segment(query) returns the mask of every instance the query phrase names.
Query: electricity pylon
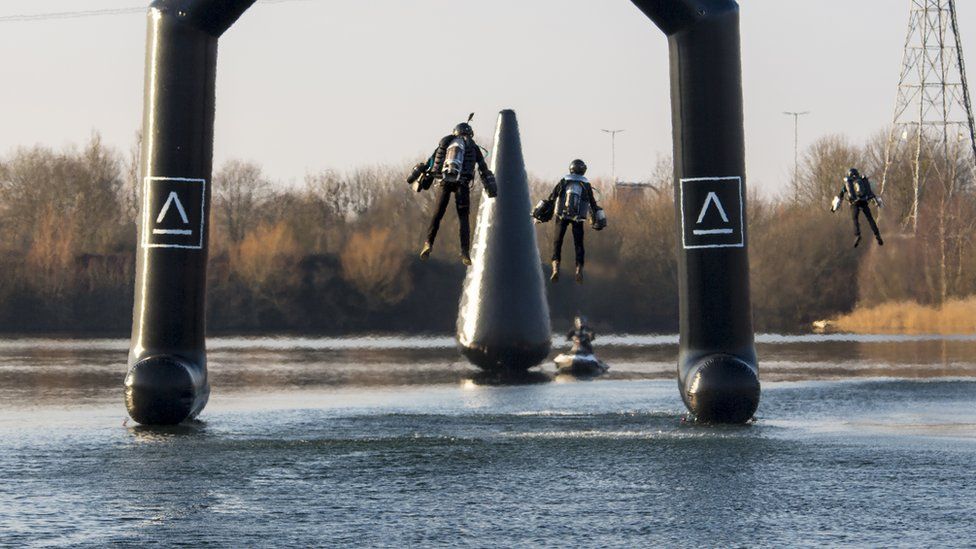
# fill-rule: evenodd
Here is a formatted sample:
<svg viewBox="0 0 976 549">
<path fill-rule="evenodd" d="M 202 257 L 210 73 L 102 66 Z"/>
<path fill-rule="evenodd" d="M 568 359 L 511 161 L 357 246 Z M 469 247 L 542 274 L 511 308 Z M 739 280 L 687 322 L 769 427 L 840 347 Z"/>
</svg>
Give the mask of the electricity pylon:
<svg viewBox="0 0 976 549">
<path fill-rule="evenodd" d="M 962 174 L 954 173 L 957 158 L 964 158 L 965 175 L 969 181 L 976 172 L 976 133 L 957 18 L 955 0 L 910 0 L 910 17 L 892 127 L 886 147 L 884 172 L 881 187 L 882 194 L 888 182 L 889 170 L 899 154 L 910 154 L 912 158 L 912 205 L 906 220 L 914 232 L 918 228 L 919 205 L 924 196 L 927 179 L 934 177 L 949 181 Z"/>
</svg>

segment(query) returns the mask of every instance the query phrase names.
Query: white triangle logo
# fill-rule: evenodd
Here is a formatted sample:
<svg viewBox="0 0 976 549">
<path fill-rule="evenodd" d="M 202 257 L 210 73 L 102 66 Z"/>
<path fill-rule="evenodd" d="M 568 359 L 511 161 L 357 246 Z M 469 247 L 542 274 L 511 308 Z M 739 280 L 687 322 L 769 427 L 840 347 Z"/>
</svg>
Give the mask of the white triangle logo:
<svg viewBox="0 0 976 549">
<path fill-rule="evenodd" d="M 189 220 L 186 212 L 176 192 L 172 190 L 168 197 L 156 220 L 157 225 L 158 224 L 162 223 L 166 216 L 171 206 L 175 204 L 182 221 L 184 225 L 189 224 Z"/>
<path fill-rule="evenodd" d="M 205 233 L 207 190 L 207 180 L 175 177 L 146 177 L 144 181 L 143 212 L 140 222 L 140 230 L 143 248 L 179 248 L 191 250 L 201 250 L 205 248 Z"/>
<path fill-rule="evenodd" d="M 683 249 L 731 248 L 745 248 L 745 235 L 743 185 L 741 177 L 704 177 L 680 179 L 680 207 L 682 238 Z"/>
<path fill-rule="evenodd" d="M 729 223 L 730 221 L 724 208 L 716 193 L 711 191 L 707 196 L 707 197 L 699 216 L 697 220 L 697 224 L 702 224 L 711 204 L 714 204 L 718 209 L 720 215 L 724 223 Z"/>
</svg>

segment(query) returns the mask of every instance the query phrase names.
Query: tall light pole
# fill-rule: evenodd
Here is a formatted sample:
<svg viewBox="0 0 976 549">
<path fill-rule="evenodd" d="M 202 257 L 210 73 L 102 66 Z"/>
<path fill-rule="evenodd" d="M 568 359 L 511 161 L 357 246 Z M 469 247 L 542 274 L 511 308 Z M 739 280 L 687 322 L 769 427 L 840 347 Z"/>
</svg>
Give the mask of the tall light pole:
<svg viewBox="0 0 976 549">
<path fill-rule="evenodd" d="M 601 131 L 610 135 L 611 137 L 611 161 L 612 183 L 616 185 L 615 162 L 615 138 L 616 134 L 627 130 L 622 129 L 612 130 L 602 129 Z"/>
<path fill-rule="evenodd" d="M 784 111 L 783 114 L 794 117 L 794 176 L 793 181 L 795 186 L 798 180 L 798 123 L 799 117 L 810 114 L 810 111 L 796 112 Z"/>
</svg>

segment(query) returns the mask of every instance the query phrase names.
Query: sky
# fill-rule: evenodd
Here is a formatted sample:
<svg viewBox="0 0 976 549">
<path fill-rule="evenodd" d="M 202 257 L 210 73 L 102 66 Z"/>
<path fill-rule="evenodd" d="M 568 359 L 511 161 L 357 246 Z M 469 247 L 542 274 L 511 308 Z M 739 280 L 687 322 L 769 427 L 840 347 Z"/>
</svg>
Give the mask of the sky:
<svg viewBox="0 0 976 549">
<path fill-rule="evenodd" d="M 306 174 L 327 168 L 347 170 L 366 165 L 409 162 L 427 154 L 453 126 L 474 111 L 476 139 L 489 147 L 498 110 L 512 107 L 518 114 L 528 172 L 547 178 L 561 177 L 574 157 L 586 159 L 593 177 L 610 176 L 610 140 L 600 129 L 626 129 L 616 137 L 617 177 L 632 181 L 647 179 L 658 159 L 672 152 L 667 45 L 665 37 L 628 0 L 293 0 L 256 4 L 221 40 L 219 57 L 215 163 L 234 158 L 256 161 L 281 184 L 300 184 Z M 793 166 L 793 120 L 782 111 L 812 111 L 800 121 L 800 148 L 827 134 L 842 133 L 859 142 L 887 126 L 891 120 L 908 20 L 908 0 L 741 0 L 747 163 L 749 184 L 770 195 L 784 195 Z M 59 148 L 83 143 L 97 130 L 108 144 L 128 152 L 141 125 L 146 21 L 141 13 L 38 21 L 3 21 L 3 16 L 95 9 L 139 7 L 148 3 L 130 0 L 3 0 L 0 4 L 0 155 L 37 143 Z M 964 48 L 972 60 L 976 50 L 976 2 L 957 3 Z"/>
</svg>

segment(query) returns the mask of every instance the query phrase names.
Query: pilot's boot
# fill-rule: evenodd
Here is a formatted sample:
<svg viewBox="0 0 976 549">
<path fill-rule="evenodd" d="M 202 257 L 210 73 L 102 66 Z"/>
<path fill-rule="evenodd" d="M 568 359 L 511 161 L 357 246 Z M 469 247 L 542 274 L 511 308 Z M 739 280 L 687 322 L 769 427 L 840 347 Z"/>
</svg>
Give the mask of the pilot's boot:
<svg viewBox="0 0 976 549">
<path fill-rule="evenodd" d="M 557 260 L 552 260 L 552 270 L 551 274 L 550 279 L 553 283 L 557 282 L 559 278 L 560 262 Z"/>
<path fill-rule="evenodd" d="M 432 244 L 429 242 L 425 242 L 424 246 L 420 254 L 420 259 L 425 262 L 429 257 L 431 253 L 432 249 Z"/>
<path fill-rule="evenodd" d="M 876 235 L 876 239 L 879 246 L 883 246 L 884 244 L 884 242 L 882 238 L 879 233 L 879 235 Z"/>
<path fill-rule="evenodd" d="M 461 255 L 461 260 L 464 265 L 468 266 L 472 265 L 472 261 L 470 257 L 469 252 L 465 250 L 462 250 Z"/>
<path fill-rule="evenodd" d="M 862 237 L 859 235 L 857 235 L 854 242 L 853 246 L 856 248 L 859 246 Z"/>
<path fill-rule="evenodd" d="M 577 265 L 576 268 L 575 275 L 575 279 L 578 284 L 582 284 L 584 279 L 583 274 L 583 266 L 581 265 Z"/>
</svg>

